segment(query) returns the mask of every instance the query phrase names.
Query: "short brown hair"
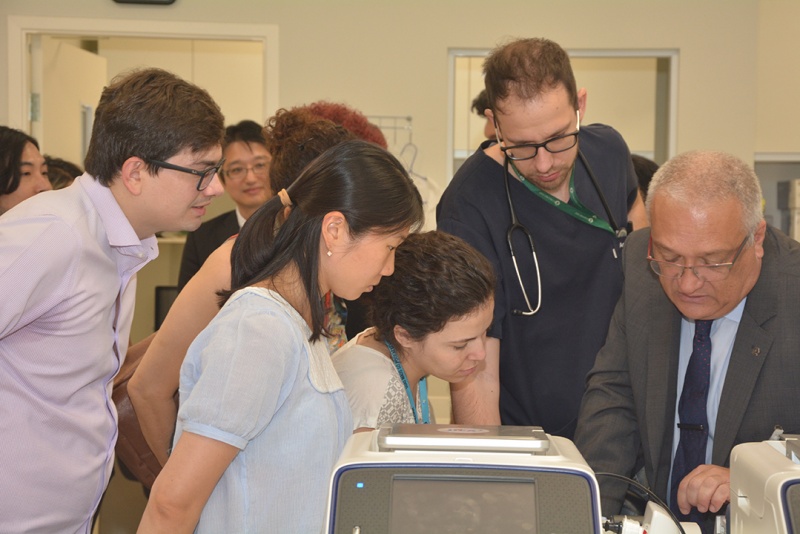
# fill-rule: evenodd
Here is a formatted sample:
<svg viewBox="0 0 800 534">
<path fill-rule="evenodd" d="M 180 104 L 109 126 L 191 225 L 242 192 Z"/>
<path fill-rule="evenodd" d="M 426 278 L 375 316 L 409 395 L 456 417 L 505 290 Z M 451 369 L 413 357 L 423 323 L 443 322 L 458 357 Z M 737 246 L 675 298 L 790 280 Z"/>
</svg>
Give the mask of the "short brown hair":
<svg viewBox="0 0 800 534">
<path fill-rule="evenodd" d="M 131 157 L 164 161 L 187 148 L 196 153 L 221 145 L 224 133 L 224 120 L 220 108 L 206 91 L 165 70 L 149 68 L 118 76 L 103 90 L 95 115 L 92 135 L 85 162 L 86 171 L 104 185 L 109 186 L 118 174 L 124 162 Z M 149 171 L 154 172 L 158 170 L 148 164 Z"/>
<path fill-rule="evenodd" d="M 497 112 L 499 103 L 507 98 L 512 94 L 524 100 L 536 99 L 544 93 L 563 85 L 567 91 L 570 103 L 576 110 L 578 107 L 577 88 L 569 57 L 564 49 L 555 42 L 542 38 L 530 38 L 517 40 L 495 48 L 485 61 L 483 68 L 488 101 L 490 110 Z"/>
</svg>

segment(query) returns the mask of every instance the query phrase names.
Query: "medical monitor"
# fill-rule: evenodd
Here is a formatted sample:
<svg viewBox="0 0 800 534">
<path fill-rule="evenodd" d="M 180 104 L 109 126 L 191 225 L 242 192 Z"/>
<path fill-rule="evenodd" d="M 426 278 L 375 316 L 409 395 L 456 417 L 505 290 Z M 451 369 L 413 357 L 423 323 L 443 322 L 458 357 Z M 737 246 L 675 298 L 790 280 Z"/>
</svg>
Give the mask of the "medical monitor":
<svg viewBox="0 0 800 534">
<path fill-rule="evenodd" d="M 389 534 L 466 533 L 586 533 L 600 532 L 599 492 L 593 473 L 568 439 L 548 436 L 538 427 L 490 427 L 451 425 L 395 425 L 351 436 L 334 470 L 331 482 L 326 532 L 340 534 L 380 532 Z"/>
</svg>

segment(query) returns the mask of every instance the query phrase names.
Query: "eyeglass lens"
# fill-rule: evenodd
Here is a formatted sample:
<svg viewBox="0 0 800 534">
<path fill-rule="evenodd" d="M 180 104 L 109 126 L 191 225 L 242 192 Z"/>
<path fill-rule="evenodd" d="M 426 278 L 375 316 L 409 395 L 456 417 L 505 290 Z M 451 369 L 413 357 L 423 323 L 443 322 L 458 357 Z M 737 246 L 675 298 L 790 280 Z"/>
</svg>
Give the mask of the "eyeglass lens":
<svg viewBox="0 0 800 534">
<path fill-rule="evenodd" d="M 540 145 L 532 144 L 507 147 L 505 151 L 511 160 L 519 160 L 532 159 L 537 155 L 539 148 L 543 148 L 551 153 L 556 153 L 563 152 L 570 149 L 576 145 L 578 133 L 573 133 L 551 139 Z"/>
<path fill-rule="evenodd" d="M 258 162 L 253 165 L 248 167 L 242 166 L 234 166 L 224 171 L 226 177 L 236 180 L 243 179 L 251 169 L 255 176 L 262 178 L 267 176 L 268 174 L 269 165 L 265 162 Z"/>
<path fill-rule="evenodd" d="M 652 270 L 658 275 L 667 278 L 679 278 L 684 275 L 686 269 L 691 270 L 696 277 L 705 281 L 721 281 L 729 276 L 732 264 L 687 266 L 654 260 L 650 260 Z"/>
</svg>

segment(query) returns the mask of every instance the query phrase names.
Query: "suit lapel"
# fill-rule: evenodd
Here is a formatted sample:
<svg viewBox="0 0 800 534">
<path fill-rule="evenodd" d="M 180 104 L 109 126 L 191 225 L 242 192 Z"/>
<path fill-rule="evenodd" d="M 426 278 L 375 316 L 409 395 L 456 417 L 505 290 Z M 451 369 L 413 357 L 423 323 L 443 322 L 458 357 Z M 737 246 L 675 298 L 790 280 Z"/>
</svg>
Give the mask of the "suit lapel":
<svg viewBox="0 0 800 534">
<path fill-rule="evenodd" d="M 655 479 L 650 482 L 657 492 L 661 486 L 662 494 L 665 493 L 671 458 L 671 445 L 676 397 L 676 382 L 678 364 L 680 331 L 680 315 L 675 307 L 666 297 L 660 284 L 656 284 L 650 298 L 653 313 L 647 348 L 647 386 L 646 427 L 647 441 L 644 445 L 649 448 L 656 478 L 660 472 L 665 474 L 663 481 Z"/>
<path fill-rule="evenodd" d="M 729 454 L 733 446 L 765 359 L 768 355 L 774 338 L 762 325 L 777 314 L 778 290 L 778 278 L 775 262 L 776 248 L 769 231 L 764 243 L 765 253 L 759 278 L 756 284 L 749 294 L 737 332 L 720 400 L 712 458 L 713 464 L 726 465 Z"/>
</svg>

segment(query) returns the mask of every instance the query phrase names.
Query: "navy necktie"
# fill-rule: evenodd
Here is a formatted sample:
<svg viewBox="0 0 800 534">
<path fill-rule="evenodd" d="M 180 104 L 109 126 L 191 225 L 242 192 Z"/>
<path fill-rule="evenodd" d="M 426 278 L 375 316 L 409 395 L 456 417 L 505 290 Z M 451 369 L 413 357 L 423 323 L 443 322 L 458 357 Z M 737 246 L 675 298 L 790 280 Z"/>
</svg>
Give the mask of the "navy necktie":
<svg viewBox="0 0 800 534">
<path fill-rule="evenodd" d="M 678 407 L 680 438 L 672 468 L 670 504 L 671 509 L 681 521 L 691 521 L 703 524 L 708 514 L 698 512 L 694 507 L 688 515 L 681 514 L 677 504 L 677 492 L 679 484 L 686 475 L 698 466 L 706 463 L 706 451 L 708 439 L 708 419 L 706 409 L 710 376 L 711 342 L 710 338 L 711 320 L 696 320 L 692 352 L 686 372 Z"/>
</svg>

